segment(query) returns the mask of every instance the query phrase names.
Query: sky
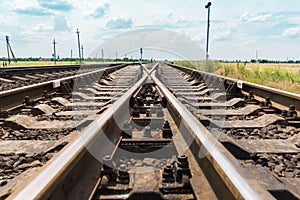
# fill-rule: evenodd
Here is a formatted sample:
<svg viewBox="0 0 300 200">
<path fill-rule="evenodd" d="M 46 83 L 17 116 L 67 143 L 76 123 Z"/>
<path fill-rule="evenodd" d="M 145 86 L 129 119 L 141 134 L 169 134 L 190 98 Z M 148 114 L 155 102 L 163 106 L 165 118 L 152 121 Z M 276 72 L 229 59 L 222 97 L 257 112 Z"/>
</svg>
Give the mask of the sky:
<svg viewBox="0 0 300 200">
<path fill-rule="evenodd" d="M 0 0 L 0 57 L 6 57 L 6 50 L 5 35 L 9 36 L 11 46 L 16 57 L 50 57 L 53 52 L 53 38 L 56 42 L 57 55 L 61 57 L 70 57 L 72 48 L 73 57 L 78 56 L 76 28 L 80 30 L 80 39 L 84 49 L 84 57 L 99 57 L 104 43 L 104 56 L 113 58 L 124 56 L 125 50 L 118 50 L 118 44 L 113 42 L 109 48 L 109 42 L 115 38 L 128 33 L 131 35 L 135 31 L 143 30 L 164 29 L 179 34 L 197 44 L 201 49 L 205 49 L 206 43 L 207 17 L 206 1 L 187 0 L 183 1 L 165 0 L 129 0 L 123 1 L 117 0 Z M 300 0 L 294 0 L 213 0 L 211 8 L 211 17 L 209 53 L 211 59 L 234 60 L 248 60 L 256 58 L 256 51 L 259 59 L 286 60 L 300 60 Z M 144 57 L 150 58 L 163 57 L 176 59 L 166 54 L 152 53 L 156 47 L 154 43 L 149 51 L 150 46 L 144 46 Z M 193 49 L 183 43 L 179 37 L 165 43 L 177 43 L 177 48 L 174 44 L 170 52 L 180 48 L 189 51 Z M 131 40 L 136 40 L 137 45 L 145 45 L 143 35 L 129 38 Z M 136 57 L 140 56 L 137 49 L 134 53 L 126 55 Z M 198 56 L 189 59 L 202 59 L 202 55 Z M 165 42 L 161 39 L 161 43 Z"/>
</svg>

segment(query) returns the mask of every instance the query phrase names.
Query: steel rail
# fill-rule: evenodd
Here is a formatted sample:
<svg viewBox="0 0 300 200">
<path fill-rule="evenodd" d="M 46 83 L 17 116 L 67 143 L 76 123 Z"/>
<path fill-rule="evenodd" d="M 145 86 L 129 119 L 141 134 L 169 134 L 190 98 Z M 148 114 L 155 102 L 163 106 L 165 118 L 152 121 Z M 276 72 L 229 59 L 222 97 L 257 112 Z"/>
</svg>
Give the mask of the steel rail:
<svg viewBox="0 0 300 200">
<path fill-rule="evenodd" d="M 234 157 L 220 144 L 217 140 L 185 107 L 163 84 L 155 75 L 156 71 L 153 71 L 151 75 L 154 82 L 159 88 L 162 92 L 169 103 L 175 111 L 180 117 L 180 123 L 183 123 L 190 132 L 191 134 L 197 136 L 193 139 L 199 140 L 197 145 L 201 147 L 198 149 L 208 153 L 206 156 L 209 161 L 211 166 L 215 168 L 218 174 L 225 183 L 229 189 L 229 192 L 237 199 L 247 199 L 251 200 L 264 199 L 273 199 L 270 193 L 258 187 L 253 184 L 254 180 L 250 181 L 243 177 L 246 173 L 236 161 Z M 195 158 L 199 160 L 199 155 L 194 150 Z M 203 159 L 198 162 L 204 162 Z"/>
<path fill-rule="evenodd" d="M 87 64 L 85 65 L 67 65 L 47 66 L 36 66 L 20 67 L 16 67 L 0 68 L 0 76 L 3 75 L 14 75 L 32 73 L 41 73 L 58 71 L 67 70 L 89 69 L 93 69 L 101 67 L 107 67 L 119 65 L 121 64 Z"/>
<path fill-rule="evenodd" d="M 24 199 L 25 196 L 27 200 L 28 199 L 51 199 L 58 194 L 54 194 L 56 190 L 60 191 L 57 187 L 62 183 L 62 190 L 66 190 L 67 185 L 64 181 L 68 175 L 73 171 L 74 165 L 83 165 L 83 167 L 88 167 L 86 162 L 84 162 L 84 157 L 93 156 L 88 153 L 88 147 L 92 148 L 92 147 L 99 139 L 99 135 L 103 134 L 103 129 L 107 127 L 108 122 L 113 121 L 116 113 L 121 112 L 124 106 L 129 106 L 124 104 L 128 103 L 131 97 L 134 93 L 146 80 L 148 76 L 144 73 L 141 79 L 132 87 L 98 118 L 91 124 L 85 130 L 76 140 L 69 145 L 52 161 L 28 184 L 19 192 L 11 195 L 10 199 Z M 94 173 L 92 172 L 76 172 L 80 174 L 87 173 Z M 66 196 L 61 196 L 59 197 L 66 198 Z M 76 184 L 72 182 L 68 184 Z M 97 176 L 99 174 L 93 174 Z"/>
<path fill-rule="evenodd" d="M 196 73 L 200 73 L 202 77 L 213 77 L 221 80 L 225 83 L 228 81 L 234 83 L 236 88 L 242 91 L 248 92 L 248 94 L 251 90 L 255 95 L 259 96 L 262 98 L 270 97 L 271 101 L 281 105 L 283 105 L 288 108 L 291 105 L 295 105 L 296 109 L 300 112 L 300 94 L 293 93 L 273 88 L 256 84 L 245 81 L 240 80 L 226 77 L 210 73 L 192 69 L 185 67 L 172 64 L 167 64 L 170 66 L 180 70 L 191 75 L 193 72 Z"/>
<path fill-rule="evenodd" d="M 85 78 L 85 81 L 89 81 L 94 80 L 87 77 L 98 75 L 96 74 L 101 75 L 104 71 L 111 72 L 117 70 L 125 66 L 122 65 L 121 65 L 113 67 L 100 69 L 90 72 L 88 72 L 81 74 L 71 76 L 55 80 L 48 81 L 31 85 L 0 92 L 0 108 L 4 110 L 8 110 L 23 103 L 25 96 L 29 96 L 30 98 L 35 99 L 39 98 L 43 96 L 43 91 L 45 90 L 50 93 L 57 90 L 57 88 L 53 85 L 57 84 L 61 85 L 60 84 L 64 82 L 72 82 L 73 80 L 81 78 Z"/>
</svg>

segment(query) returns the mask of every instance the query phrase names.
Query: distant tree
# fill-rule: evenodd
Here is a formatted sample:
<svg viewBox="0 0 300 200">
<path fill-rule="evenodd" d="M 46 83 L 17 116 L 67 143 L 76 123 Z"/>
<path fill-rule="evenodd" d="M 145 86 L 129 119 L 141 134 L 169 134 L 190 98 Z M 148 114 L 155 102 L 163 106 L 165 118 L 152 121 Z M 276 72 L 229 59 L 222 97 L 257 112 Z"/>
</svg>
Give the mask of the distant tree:
<svg viewBox="0 0 300 200">
<path fill-rule="evenodd" d="M 262 59 L 261 61 L 260 59 L 260 63 L 268 63 L 270 62 L 266 59 Z"/>
</svg>

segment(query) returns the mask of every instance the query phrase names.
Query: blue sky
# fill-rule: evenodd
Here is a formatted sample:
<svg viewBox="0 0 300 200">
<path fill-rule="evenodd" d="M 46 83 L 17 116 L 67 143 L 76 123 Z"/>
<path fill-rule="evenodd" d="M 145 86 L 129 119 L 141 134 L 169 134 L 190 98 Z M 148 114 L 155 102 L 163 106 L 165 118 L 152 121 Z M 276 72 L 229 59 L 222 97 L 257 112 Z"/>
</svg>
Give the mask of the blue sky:
<svg viewBox="0 0 300 200">
<path fill-rule="evenodd" d="M 125 32 L 144 28 L 163 28 L 183 34 L 205 49 L 207 11 L 204 7 L 207 1 L 187 0 L 183 1 L 165 0 L 128 0 L 124 1 L 116 0 L 107 0 L 103 1 L 97 0 L 18 0 L 0 0 L 0 22 L 1 26 L 0 33 L 0 57 L 6 57 L 5 39 L 6 35 L 10 36 L 11 45 L 17 57 L 50 57 L 53 50 L 52 41 L 56 38 L 58 55 L 62 57 L 69 57 L 71 48 L 77 56 L 76 29 L 80 30 L 81 43 L 84 47 L 84 54 L 95 58 L 95 50 L 100 44 Z M 296 0 L 246 0 L 216 0 L 212 1 L 211 16 L 210 58 L 215 59 L 222 59 L 231 60 L 236 59 L 249 60 L 254 57 L 257 49 L 259 58 L 282 60 L 291 59 L 300 60 L 300 1 Z M 116 57 L 108 54 L 106 56 Z M 145 55 L 153 58 L 152 55 Z"/>
</svg>

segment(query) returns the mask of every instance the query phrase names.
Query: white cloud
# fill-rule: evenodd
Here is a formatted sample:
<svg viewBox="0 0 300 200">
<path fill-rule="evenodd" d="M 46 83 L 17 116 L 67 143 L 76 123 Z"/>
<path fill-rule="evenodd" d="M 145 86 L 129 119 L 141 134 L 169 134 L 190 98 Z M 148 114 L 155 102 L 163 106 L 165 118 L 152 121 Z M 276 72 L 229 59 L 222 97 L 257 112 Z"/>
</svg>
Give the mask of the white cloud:
<svg viewBox="0 0 300 200">
<path fill-rule="evenodd" d="M 216 27 L 216 29 L 212 29 L 211 31 L 212 35 L 212 40 L 217 41 L 225 41 L 231 39 L 232 36 L 236 27 L 236 25 L 232 23 L 227 23 L 225 24 L 221 24 Z"/>
<path fill-rule="evenodd" d="M 213 40 L 218 41 L 224 41 L 230 39 L 232 35 L 232 31 L 230 30 L 225 30 L 218 32 L 214 34 Z"/>
<path fill-rule="evenodd" d="M 39 24 L 31 29 L 36 32 L 38 32 L 51 31 L 54 29 L 52 27 L 44 24 Z"/>
<path fill-rule="evenodd" d="M 120 17 L 118 17 L 114 19 L 110 19 L 106 24 L 106 27 L 110 29 L 124 29 L 131 28 L 133 24 L 133 20 L 130 18 Z"/>
<path fill-rule="evenodd" d="M 180 17 L 176 19 L 174 23 L 174 25 L 181 26 L 183 26 L 189 23 L 189 19 L 188 21 L 187 19 L 183 17 Z"/>
<path fill-rule="evenodd" d="M 166 15 L 168 17 L 172 17 L 173 16 L 173 12 L 169 11 Z"/>
<path fill-rule="evenodd" d="M 168 12 L 165 16 L 154 21 L 154 23 L 148 27 L 161 28 L 176 28 L 176 29 L 188 27 L 192 22 L 185 17 L 181 16 L 175 17 L 172 12 Z"/>
<path fill-rule="evenodd" d="M 11 8 L 13 9 L 11 10 L 25 10 L 31 8 L 40 8 L 39 3 L 35 0 L 25 0 L 27 1 L 21 0 L 15 0 L 11 2 L 10 7 Z"/>
<path fill-rule="evenodd" d="M 197 36 L 193 37 L 193 39 L 195 42 L 201 44 L 199 43 L 204 43 L 206 40 L 206 35 L 203 33 L 199 34 Z"/>
<path fill-rule="evenodd" d="M 76 15 L 76 17 L 96 18 L 99 18 L 104 15 L 111 5 L 111 2 L 108 0 L 89 0 L 87 4 L 87 1 L 71 0 L 67 0 L 69 4 L 71 4 L 72 5 L 74 9 L 72 10 L 74 15 Z"/>
<path fill-rule="evenodd" d="M 97 6 L 93 9 L 93 11 L 89 16 L 89 17 L 96 18 L 100 18 L 104 16 L 106 12 L 109 8 L 110 7 L 110 3 L 109 2 L 105 2 L 101 5 Z"/>
<path fill-rule="evenodd" d="M 68 24 L 64 16 L 55 16 L 54 19 L 54 31 L 69 31 L 70 29 Z"/>
<path fill-rule="evenodd" d="M 50 0 L 46 1 L 42 0 L 38 0 L 39 5 L 44 8 L 51 10 L 56 11 L 66 12 L 72 9 L 73 7 L 72 5 L 65 1 L 61 0 Z"/>
<path fill-rule="evenodd" d="M 0 24 L 2 25 L 1 29 L 3 29 L 5 27 L 14 26 L 18 26 L 20 23 L 20 21 L 18 17 L 15 13 L 11 13 L 10 15 L 7 15 L 0 13 Z"/>
<path fill-rule="evenodd" d="M 282 35 L 286 37 L 295 37 L 299 35 L 300 35 L 300 28 L 289 28 L 285 30 Z"/>
<path fill-rule="evenodd" d="M 249 19 L 250 22 L 264 22 L 271 18 L 273 15 L 271 14 L 262 14 L 264 15 L 259 15 L 255 17 Z"/>
<path fill-rule="evenodd" d="M 240 17 L 239 20 L 245 22 L 263 22 L 267 21 L 273 17 L 279 18 L 281 16 L 272 16 L 274 15 L 270 13 L 264 14 L 259 15 L 255 16 L 250 15 L 248 12 L 243 13 Z"/>
<path fill-rule="evenodd" d="M 39 17 L 43 16 L 47 16 L 51 15 L 51 11 L 50 13 L 49 10 L 46 9 L 41 7 L 37 0 L 30 0 L 26 1 L 18 0 L 14 0 L 7 6 L 9 10 L 19 15 L 37 16 Z"/>
<path fill-rule="evenodd" d="M 247 12 L 246 12 L 242 14 L 239 19 L 241 21 L 248 21 L 251 17 L 249 13 Z"/>
<path fill-rule="evenodd" d="M 276 39 L 280 38 L 280 35 L 271 35 L 267 37 L 271 39 Z"/>
</svg>

